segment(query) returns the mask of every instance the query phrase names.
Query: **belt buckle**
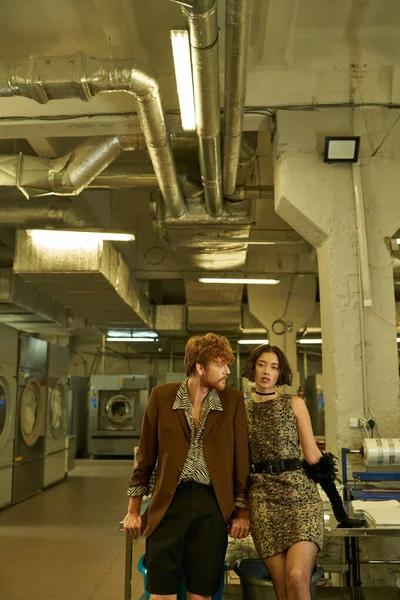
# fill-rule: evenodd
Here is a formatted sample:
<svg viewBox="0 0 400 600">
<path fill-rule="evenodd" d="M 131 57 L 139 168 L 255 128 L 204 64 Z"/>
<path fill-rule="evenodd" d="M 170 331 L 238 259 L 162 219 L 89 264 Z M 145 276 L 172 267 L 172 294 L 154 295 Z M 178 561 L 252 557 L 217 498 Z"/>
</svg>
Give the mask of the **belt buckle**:
<svg viewBox="0 0 400 600">
<path fill-rule="evenodd" d="M 272 463 L 272 460 L 271 463 L 269 466 L 269 473 L 272 475 L 277 475 L 281 474 L 279 472 L 274 470 Z"/>
</svg>

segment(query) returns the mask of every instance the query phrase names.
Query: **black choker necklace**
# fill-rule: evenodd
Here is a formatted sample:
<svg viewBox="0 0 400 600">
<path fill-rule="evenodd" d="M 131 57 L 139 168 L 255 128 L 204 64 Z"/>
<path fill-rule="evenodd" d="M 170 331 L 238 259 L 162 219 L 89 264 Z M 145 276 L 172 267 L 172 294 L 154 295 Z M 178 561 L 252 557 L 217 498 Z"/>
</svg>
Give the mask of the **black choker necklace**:
<svg viewBox="0 0 400 600">
<path fill-rule="evenodd" d="M 262 396 L 271 396 L 276 394 L 278 392 L 274 391 L 276 392 L 266 393 L 261 393 L 257 391 L 256 390 L 256 394 Z"/>
</svg>

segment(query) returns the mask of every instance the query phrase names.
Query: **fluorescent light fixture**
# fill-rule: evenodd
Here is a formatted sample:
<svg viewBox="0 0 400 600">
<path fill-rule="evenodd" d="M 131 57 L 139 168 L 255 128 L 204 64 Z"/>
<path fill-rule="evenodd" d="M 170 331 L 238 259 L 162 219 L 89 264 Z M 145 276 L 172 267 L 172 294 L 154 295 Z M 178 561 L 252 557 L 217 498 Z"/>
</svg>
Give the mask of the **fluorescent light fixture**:
<svg viewBox="0 0 400 600">
<path fill-rule="evenodd" d="M 189 34 L 187 29 L 172 29 L 170 34 L 174 64 L 177 89 L 180 109 L 182 128 L 186 131 L 192 131 L 196 130 L 196 123 L 195 108 L 193 88 Z"/>
<path fill-rule="evenodd" d="M 121 337 L 130 339 L 131 338 L 158 338 L 158 333 L 151 331 L 143 331 L 121 330 L 110 330 L 106 333 L 108 337 Z"/>
<path fill-rule="evenodd" d="M 342 137 L 332 136 L 325 137 L 324 162 L 328 163 L 341 162 L 357 162 L 359 157 L 360 137 L 358 136 L 346 136 Z"/>
<path fill-rule="evenodd" d="M 108 337 L 106 338 L 108 342 L 130 342 L 128 343 L 135 342 L 153 342 L 158 341 L 158 338 L 138 337 Z"/>
<path fill-rule="evenodd" d="M 269 340 L 267 339 L 250 339 L 248 340 L 244 339 L 240 339 L 242 340 L 238 340 L 238 344 L 245 345 L 264 345 L 269 344 Z"/>
<path fill-rule="evenodd" d="M 114 241 L 133 241 L 136 237 L 132 234 L 93 232 L 59 230 L 42 230 L 37 229 L 33 230 L 26 230 L 35 246 L 42 248 L 57 250 L 90 249 L 97 247 L 99 243 L 105 240 Z"/>
<path fill-rule="evenodd" d="M 237 278 L 200 278 L 199 282 L 204 283 L 208 283 L 231 284 L 255 284 L 274 285 L 279 283 L 279 280 L 273 279 L 259 279 Z"/>
<path fill-rule="evenodd" d="M 320 338 L 303 338 L 299 340 L 298 339 L 298 343 L 305 345 L 320 344 L 322 344 L 322 339 Z M 399 343 L 400 343 L 400 337 L 397 337 L 396 341 Z"/>
<path fill-rule="evenodd" d="M 396 241 L 399 246 L 400 244 L 400 238 L 397 238 Z"/>
</svg>

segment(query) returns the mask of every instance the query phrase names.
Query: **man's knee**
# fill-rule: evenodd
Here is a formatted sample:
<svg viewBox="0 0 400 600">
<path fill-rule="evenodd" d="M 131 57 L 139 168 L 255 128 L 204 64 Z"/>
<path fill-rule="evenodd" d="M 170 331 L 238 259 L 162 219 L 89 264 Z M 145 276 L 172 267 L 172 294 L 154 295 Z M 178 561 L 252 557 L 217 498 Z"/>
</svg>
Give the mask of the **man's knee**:
<svg viewBox="0 0 400 600">
<path fill-rule="evenodd" d="M 188 592 L 187 595 L 187 600 L 209 600 L 213 597 L 209 596 L 203 596 L 196 594 L 195 594 Z"/>
</svg>

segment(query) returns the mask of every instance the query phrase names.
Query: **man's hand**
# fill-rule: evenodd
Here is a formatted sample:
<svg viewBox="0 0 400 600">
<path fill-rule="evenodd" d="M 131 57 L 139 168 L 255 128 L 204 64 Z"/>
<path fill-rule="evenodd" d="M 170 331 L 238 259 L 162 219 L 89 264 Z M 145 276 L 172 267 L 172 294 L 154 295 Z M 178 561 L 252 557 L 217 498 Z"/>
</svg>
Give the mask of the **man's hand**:
<svg viewBox="0 0 400 600">
<path fill-rule="evenodd" d="M 237 539 L 242 539 L 246 538 L 249 534 L 249 521 L 248 510 L 244 508 L 236 508 L 236 517 L 232 518 L 228 526 L 228 532 L 231 537 Z"/>
<path fill-rule="evenodd" d="M 142 523 L 142 519 L 139 513 L 132 513 L 128 512 L 123 521 L 125 534 L 126 533 L 136 538 L 142 535 L 143 531 Z"/>
</svg>

